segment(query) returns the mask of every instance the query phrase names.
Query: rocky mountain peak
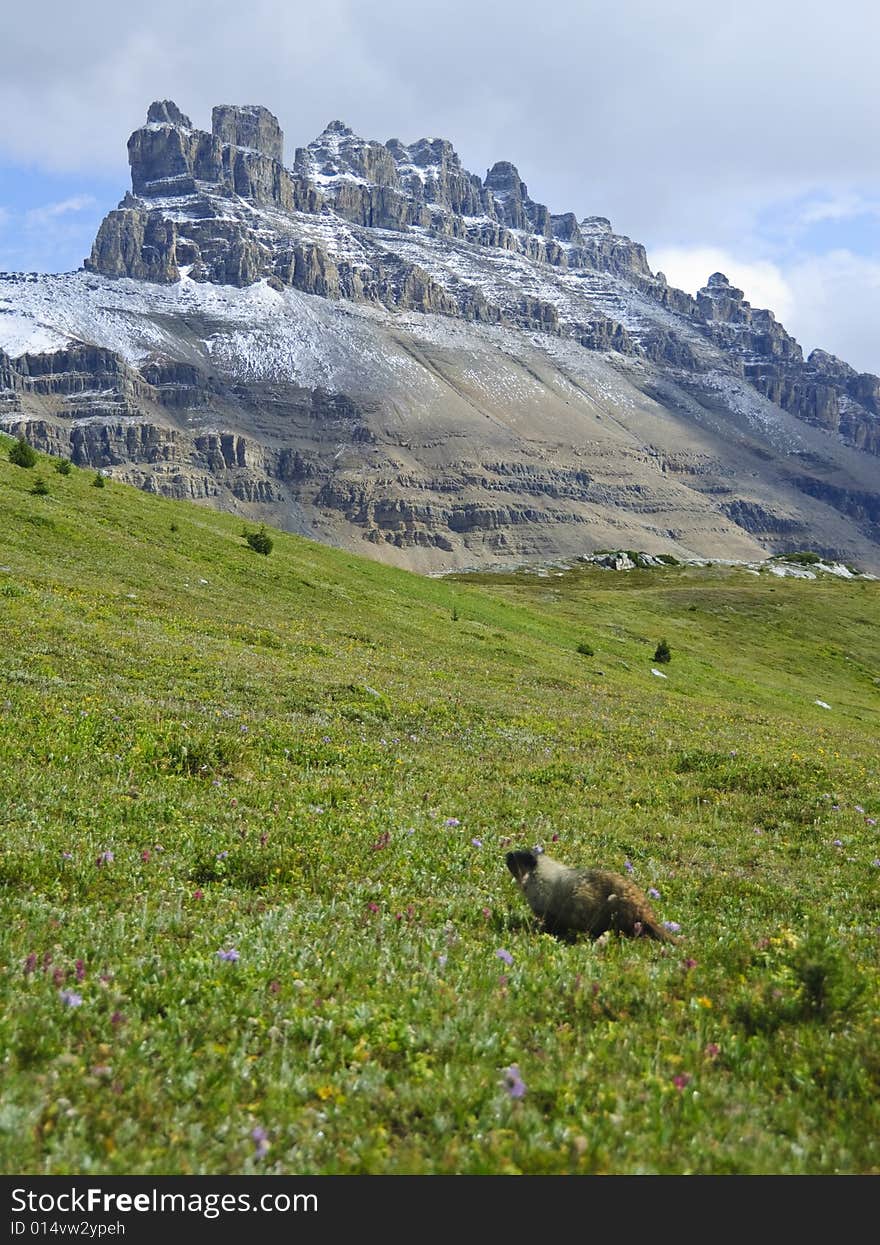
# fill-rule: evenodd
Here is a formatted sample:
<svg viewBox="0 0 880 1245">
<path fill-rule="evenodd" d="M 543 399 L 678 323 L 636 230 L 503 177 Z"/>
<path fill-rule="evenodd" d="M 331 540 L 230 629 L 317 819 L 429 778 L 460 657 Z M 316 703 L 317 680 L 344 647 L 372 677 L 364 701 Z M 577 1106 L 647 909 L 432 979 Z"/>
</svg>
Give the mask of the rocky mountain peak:
<svg viewBox="0 0 880 1245">
<path fill-rule="evenodd" d="M 375 185 L 397 187 L 399 183 L 395 161 L 392 155 L 382 143 L 360 137 L 349 126 L 338 120 L 329 123 L 318 137 L 304 149 L 298 149 L 295 166 L 297 171 L 321 184 L 341 179 L 360 181 Z"/>
<path fill-rule="evenodd" d="M 238 147 L 249 149 L 279 162 L 283 162 L 283 135 L 277 118 L 265 107 L 257 105 L 221 105 L 212 108 L 212 134 L 222 142 Z"/>
<path fill-rule="evenodd" d="M 880 454 L 880 381 L 816 350 L 805 365 L 800 347 L 768 311 L 753 308 L 723 273 L 712 273 L 696 298 L 651 273 L 644 247 L 614 230 L 606 217 L 550 212 L 532 200 L 515 164 L 499 160 L 482 178 L 466 170 L 447 139 L 369 141 L 336 119 L 285 168 L 281 128 L 271 111 L 256 105 L 218 105 L 209 131 L 197 129 L 171 100 L 158 100 L 128 142 L 133 191 L 103 221 L 84 272 L 33 283 L 0 273 L 0 361 L 0 418 L 44 420 L 52 399 L 51 445 L 82 463 L 119 466 L 144 487 L 268 508 L 265 517 L 313 524 L 325 536 L 360 542 L 436 567 L 534 552 L 576 551 L 581 540 L 619 539 L 623 520 L 631 543 L 700 540 L 737 552 L 812 540 L 853 557 L 880 546 L 880 509 L 875 456 Z M 22 341 L 43 342 L 48 326 L 59 349 L 49 361 Z M 744 466 L 743 488 L 732 479 L 730 462 Z M 597 394 L 614 419 L 596 414 Z M 86 352 L 73 358 L 71 338 Z"/>
<path fill-rule="evenodd" d="M 508 161 L 497 161 L 487 173 L 483 183 L 487 188 L 491 189 L 497 200 L 512 196 L 520 200 L 527 198 L 527 188 L 520 178 L 518 170 L 514 164 Z"/>
<path fill-rule="evenodd" d="M 162 101 L 154 101 L 150 106 L 147 113 L 147 124 L 164 124 L 178 126 L 188 129 L 192 129 L 192 122 L 177 106 L 173 101 L 166 100 Z"/>
</svg>

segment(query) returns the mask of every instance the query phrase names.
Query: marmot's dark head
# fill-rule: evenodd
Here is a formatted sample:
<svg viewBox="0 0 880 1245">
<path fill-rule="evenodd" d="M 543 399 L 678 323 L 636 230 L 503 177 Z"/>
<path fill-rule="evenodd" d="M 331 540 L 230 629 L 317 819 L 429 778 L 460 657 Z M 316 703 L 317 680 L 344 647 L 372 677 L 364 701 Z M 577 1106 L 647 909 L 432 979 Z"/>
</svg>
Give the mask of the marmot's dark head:
<svg viewBox="0 0 880 1245">
<path fill-rule="evenodd" d="M 507 853 L 506 858 L 507 867 L 520 885 L 524 884 L 530 874 L 538 867 L 538 855 L 532 850 L 520 850 Z"/>
</svg>

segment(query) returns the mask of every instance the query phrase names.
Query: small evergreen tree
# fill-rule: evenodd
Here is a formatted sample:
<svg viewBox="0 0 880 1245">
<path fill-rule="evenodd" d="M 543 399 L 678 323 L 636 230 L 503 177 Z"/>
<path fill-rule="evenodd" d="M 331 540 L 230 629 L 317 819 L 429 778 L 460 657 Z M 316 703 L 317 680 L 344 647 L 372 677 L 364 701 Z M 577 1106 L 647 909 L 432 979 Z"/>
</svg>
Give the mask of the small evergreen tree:
<svg viewBox="0 0 880 1245">
<path fill-rule="evenodd" d="M 106 484 L 105 477 L 99 472 L 97 472 L 94 477 L 92 483 L 93 486 L 99 488 L 104 488 Z"/>
<path fill-rule="evenodd" d="M 584 642 L 582 642 L 577 644 L 577 652 L 582 655 L 589 657 L 594 656 L 594 650 L 592 646 Z"/>
<path fill-rule="evenodd" d="M 30 490 L 33 495 L 44 496 L 49 494 L 49 487 L 45 480 L 41 477 L 37 477 L 34 481 L 33 487 Z"/>
<path fill-rule="evenodd" d="M 259 532 L 250 532 L 246 534 L 246 540 L 249 546 L 257 552 L 265 556 L 269 555 L 273 547 L 273 541 L 266 531 L 265 525 L 261 525 Z"/>
<path fill-rule="evenodd" d="M 658 644 L 655 650 L 653 660 L 658 663 L 667 663 L 671 661 L 671 650 L 665 638 L 663 638 Z"/>
<path fill-rule="evenodd" d="M 31 468 L 36 464 L 37 456 L 33 448 L 28 444 L 23 436 L 20 436 L 17 441 L 9 450 L 9 461 L 15 465 L 25 468 Z"/>
<path fill-rule="evenodd" d="M 66 476 L 70 474 L 71 470 L 71 464 L 70 460 L 66 458 L 62 458 L 55 463 L 55 470 L 61 475 Z"/>
</svg>

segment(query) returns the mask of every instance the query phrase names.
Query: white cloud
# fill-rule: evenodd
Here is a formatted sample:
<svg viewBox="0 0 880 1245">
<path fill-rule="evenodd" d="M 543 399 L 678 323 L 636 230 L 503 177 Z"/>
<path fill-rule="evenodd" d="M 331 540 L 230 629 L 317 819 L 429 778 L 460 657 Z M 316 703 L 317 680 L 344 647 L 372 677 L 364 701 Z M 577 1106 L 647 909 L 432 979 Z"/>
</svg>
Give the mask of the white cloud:
<svg viewBox="0 0 880 1245">
<path fill-rule="evenodd" d="M 25 216 L 25 224 L 29 227 L 43 227 L 60 218 L 92 209 L 96 204 L 96 199 L 91 195 L 86 194 L 71 197 L 59 202 L 52 203 L 28 210 Z"/>
<path fill-rule="evenodd" d="M 824 255 L 802 258 L 785 273 L 793 299 L 790 327 L 807 351 L 817 346 L 837 355 L 858 370 L 880 374 L 880 341 L 877 334 L 880 321 L 880 260 L 862 257 L 846 250 L 835 250 Z"/>
</svg>

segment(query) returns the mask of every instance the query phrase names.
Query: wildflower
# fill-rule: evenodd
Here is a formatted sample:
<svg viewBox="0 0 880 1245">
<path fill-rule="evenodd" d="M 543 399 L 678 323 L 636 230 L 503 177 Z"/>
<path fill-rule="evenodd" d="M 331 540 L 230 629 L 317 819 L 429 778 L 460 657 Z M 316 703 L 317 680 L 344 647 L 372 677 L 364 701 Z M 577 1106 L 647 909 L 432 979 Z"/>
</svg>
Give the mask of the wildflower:
<svg viewBox="0 0 880 1245">
<path fill-rule="evenodd" d="M 446 954 L 441 953 L 438 957 L 438 964 L 441 969 L 445 968 L 448 958 Z"/>
<path fill-rule="evenodd" d="M 712 1000 L 705 996 L 699 996 L 696 1000 L 698 1006 L 707 1010 L 713 1008 Z"/>
<path fill-rule="evenodd" d="M 456 827 L 460 825 L 460 819 L 454 817 L 450 817 L 446 819 L 444 824 L 448 827 Z"/>
<path fill-rule="evenodd" d="M 265 1157 L 270 1147 L 266 1131 L 261 1127 L 257 1126 L 252 1130 L 251 1135 L 255 1148 L 255 1153 L 254 1157 L 258 1159 Z"/>
<path fill-rule="evenodd" d="M 472 838 L 471 842 L 474 847 L 481 848 L 483 845 L 482 840 L 478 838 Z"/>
<path fill-rule="evenodd" d="M 275 994 L 279 993 L 281 988 L 280 983 L 277 979 L 273 979 L 269 984 L 268 988 L 270 993 Z"/>
<path fill-rule="evenodd" d="M 200 889 L 196 889 L 193 894 L 193 899 L 197 900 L 201 900 L 204 896 L 204 892 Z"/>
<path fill-rule="evenodd" d="M 260 846 L 262 847 L 266 845 L 268 841 L 268 833 L 265 832 L 261 834 L 259 841 Z"/>
<path fill-rule="evenodd" d="M 624 868 L 627 873 L 634 873 L 634 867 L 628 858 L 624 863 Z"/>
<path fill-rule="evenodd" d="M 685 959 L 683 963 L 683 968 L 687 971 L 693 970 L 697 965 L 697 961 L 691 957 Z"/>
<path fill-rule="evenodd" d="M 144 849 L 141 853 L 141 859 L 146 862 L 150 860 L 151 854 L 148 849 Z"/>
<path fill-rule="evenodd" d="M 503 1070 L 504 1074 L 504 1086 L 511 1099 L 520 1099 L 526 1094 L 526 1086 L 521 1077 L 519 1069 L 517 1064 L 513 1064 Z"/>
<path fill-rule="evenodd" d="M 660 892 L 654 887 L 649 887 L 647 893 L 649 897 L 656 899 L 660 899 Z"/>
<path fill-rule="evenodd" d="M 843 847 L 843 843 L 841 839 L 836 839 L 832 841 L 832 845 L 836 846 L 837 847 Z"/>
<path fill-rule="evenodd" d="M 672 921 L 664 921 L 663 924 L 666 929 L 673 933 L 677 933 L 680 932 L 681 928 L 680 924 L 676 922 Z"/>
<path fill-rule="evenodd" d="M 390 842 L 390 831 L 385 830 L 378 840 L 372 844 L 371 849 L 373 851 L 378 851 L 384 849 Z"/>
<path fill-rule="evenodd" d="M 222 961 L 231 962 L 237 962 L 240 958 L 240 954 L 236 948 L 232 947 L 224 950 L 218 950 L 216 954 Z"/>
<path fill-rule="evenodd" d="M 559 837 L 560 837 L 558 833 L 554 833 L 551 837 L 551 842 L 555 842 L 559 841 Z"/>
<path fill-rule="evenodd" d="M 77 959 L 75 966 L 75 977 L 77 982 L 84 980 L 86 973 L 84 962 L 82 959 Z"/>
<path fill-rule="evenodd" d="M 704 1049 L 704 1053 L 709 1059 L 716 1059 L 720 1052 L 720 1047 L 715 1043 L 709 1043 Z"/>
<path fill-rule="evenodd" d="M 873 826 L 877 824 L 876 819 L 874 818 L 866 817 L 866 824 Z"/>
<path fill-rule="evenodd" d="M 74 991 L 69 989 L 59 990 L 59 997 L 64 1005 L 71 1008 L 76 1008 L 82 1005 L 83 1001 L 82 996 Z"/>
<path fill-rule="evenodd" d="M 111 1015 L 111 1023 L 115 1028 L 125 1023 L 125 1016 L 118 1010 Z"/>
<path fill-rule="evenodd" d="M 861 814 L 864 814 L 864 809 L 862 806 L 858 805 L 854 805 L 854 811 L 855 811 Z"/>
<path fill-rule="evenodd" d="M 24 974 L 27 975 L 35 971 L 37 963 L 37 957 L 35 953 L 30 953 L 26 958 L 23 969 Z"/>
<path fill-rule="evenodd" d="M 505 964 L 510 965 L 513 963 L 513 957 L 510 952 L 503 948 L 501 948 L 496 951 L 496 957 L 502 960 Z"/>
<path fill-rule="evenodd" d="M 61 852 L 62 859 L 69 860 L 73 859 L 73 853 L 67 851 Z"/>
<path fill-rule="evenodd" d="M 875 858 L 871 863 L 872 867 L 880 868 L 880 858 Z"/>
<path fill-rule="evenodd" d="M 97 867 L 107 863 L 112 863 L 114 859 L 114 853 L 110 850 L 106 850 L 97 856 L 96 863 Z"/>
<path fill-rule="evenodd" d="M 228 849 L 217 853 L 216 859 L 220 860 L 227 859 L 229 855 Z"/>
<path fill-rule="evenodd" d="M 373 901 L 369 901 L 367 905 L 369 911 L 374 914 L 378 914 L 379 910 L 379 906 Z"/>
<path fill-rule="evenodd" d="M 53 971 L 53 980 L 56 985 L 60 987 L 64 981 L 66 976 L 64 970 L 59 967 Z"/>
<path fill-rule="evenodd" d="M 673 1083 L 676 1089 L 680 1092 L 689 1084 L 691 1077 L 689 1073 L 682 1073 L 673 1077 Z"/>
</svg>

